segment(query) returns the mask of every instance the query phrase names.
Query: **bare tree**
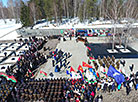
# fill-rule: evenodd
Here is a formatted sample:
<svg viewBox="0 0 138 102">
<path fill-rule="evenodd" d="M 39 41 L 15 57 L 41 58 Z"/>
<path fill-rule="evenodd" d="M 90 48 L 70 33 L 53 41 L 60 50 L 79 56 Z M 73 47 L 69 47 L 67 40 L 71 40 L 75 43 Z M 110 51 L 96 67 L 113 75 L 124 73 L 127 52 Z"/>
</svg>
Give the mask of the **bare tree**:
<svg viewBox="0 0 138 102">
<path fill-rule="evenodd" d="M 31 14 L 33 17 L 33 21 L 36 22 L 36 10 L 35 3 L 32 1 L 29 6 L 30 6 Z"/>
<path fill-rule="evenodd" d="M 86 0 L 84 0 L 84 4 L 83 15 L 83 22 L 85 20 L 86 16 L 86 10 L 87 4 Z"/>
<path fill-rule="evenodd" d="M 64 0 L 66 1 L 65 5 L 66 3 L 66 6 L 67 18 L 69 18 L 69 0 Z"/>
<path fill-rule="evenodd" d="M 104 17 L 105 15 L 104 16 L 105 12 L 105 0 L 101 0 L 100 7 L 100 17 Z"/>
<path fill-rule="evenodd" d="M 65 0 L 62 0 L 64 13 L 64 16 L 66 16 L 66 7 Z"/>
<path fill-rule="evenodd" d="M 16 23 L 19 23 L 20 21 L 20 16 L 21 4 L 21 0 L 15 0 L 15 8 L 14 6 L 15 10 L 14 9 L 15 13 Z"/>
<path fill-rule="evenodd" d="M 56 2 L 57 1 L 53 0 L 53 4 L 55 16 L 55 20 L 57 24 L 58 19 L 57 8 Z"/>
<path fill-rule="evenodd" d="M 0 10 L 3 21 L 4 19 L 5 25 L 6 23 L 5 17 L 3 9 L 3 4 L 2 0 L 0 0 Z"/>
<path fill-rule="evenodd" d="M 123 0 L 109 0 L 105 2 L 105 0 L 103 0 L 102 4 L 103 2 L 104 4 L 103 3 L 104 7 L 104 11 L 105 9 L 104 16 L 107 17 L 112 20 L 112 24 L 114 25 L 113 30 L 114 34 L 113 32 L 112 43 L 112 49 L 114 52 L 115 40 L 116 28 L 116 24 L 119 23 L 120 20 L 122 16 L 121 17 L 122 13 L 122 9 L 124 5 L 124 4 Z"/>
<path fill-rule="evenodd" d="M 138 4 L 136 0 L 128 0 L 125 2 L 124 11 L 124 16 L 127 20 L 127 21 L 124 28 L 125 30 L 124 29 L 125 33 L 124 31 L 125 35 L 124 33 L 125 43 L 125 49 L 123 50 L 126 50 L 129 40 L 130 36 L 131 38 L 133 34 L 132 33 L 133 24 L 132 26 L 133 22 L 134 23 L 137 18 L 138 20 L 138 8 L 137 10 Z"/>
<path fill-rule="evenodd" d="M 7 5 L 8 5 L 8 9 L 11 16 L 10 15 L 10 19 L 15 18 L 15 14 L 14 5 L 15 4 L 13 0 L 8 0 Z"/>
<path fill-rule="evenodd" d="M 74 0 L 74 17 L 78 16 L 77 15 L 77 0 Z"/>
</svg>

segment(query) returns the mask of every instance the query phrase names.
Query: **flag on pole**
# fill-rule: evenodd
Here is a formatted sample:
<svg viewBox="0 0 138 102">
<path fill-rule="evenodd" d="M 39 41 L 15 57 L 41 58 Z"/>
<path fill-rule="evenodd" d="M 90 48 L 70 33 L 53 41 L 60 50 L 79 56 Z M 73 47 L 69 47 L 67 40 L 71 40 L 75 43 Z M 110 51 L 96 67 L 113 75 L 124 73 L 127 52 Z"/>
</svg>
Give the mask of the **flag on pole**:
<svg viewBox="0 0 138 102">
<path fill-rule="evenodd" d="M 98 72 L 96 72 L 97 78 L 100 78 L 100 76 Z"/>
<path fill-rule="evenodd" d="M 87 46 L 88 50 L 91 51 L 91 48 Z"/>
<path fill-rule="evenodd" d="M 13 75 L 12 76 L 8 76 L 8 79 L 6 80 L 10 80 L 15 83 L 17 82 L 17 81 Z"/>
<path fill-rule="evenodd" d="M 123 74 L 122 74 L 118 71 L 111 65 L 110 66 L 107 73 L 108 76 L 114 78 L 118 84 L 120 84 L 125 81 Z"/>
<path fill-rule="evenodd" d="M 78 70 L 81 71 L 82 74 L 84 72 L 82 67 L 83 66 L 79 65 Z"/>
<path fill-rule="evenodd" d="M 2 76 L 6 78 L 7 80 L 11 80 L 11 81 L 16 83 L 17 81 L 13 75 L 12 76 L 8 76 L 7 74 L 0 72 L 0 76 Z"/>
<path fill-rule="evenodd" d="M 85 62 L 82 62 L 82 66 L 85 67 L 91 68 L 93 67 Z"/>
<path fill-rule="evenodd" d="M 8 77 L 8 75 L 4 73 L 0 72 L 0 76 L 2 76 L 6 78 Z"/>
<path fill-rule="evenodd" d="M 40 71 L 40 75 L 41 73 L 45 78 L 47 75 L 48 74 L 43 71 Z"/>
<path fill-rule="evenodd" d="M 91 61 L 95 61 L 97 60 L 93 57 L 89 57 Z"/>
<path fill-rule="evenodd" d="M 29 68 L 28 71 L 31 75 L 32 74 L 33 77 L 33 74 Z"/>
</svg>

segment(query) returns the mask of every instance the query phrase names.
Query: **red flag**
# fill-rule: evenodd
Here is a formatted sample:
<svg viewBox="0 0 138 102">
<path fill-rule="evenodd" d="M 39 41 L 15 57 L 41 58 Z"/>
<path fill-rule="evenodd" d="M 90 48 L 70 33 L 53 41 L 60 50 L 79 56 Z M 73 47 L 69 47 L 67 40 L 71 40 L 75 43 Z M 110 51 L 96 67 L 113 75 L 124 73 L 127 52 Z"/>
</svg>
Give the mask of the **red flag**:
<svg viewBox="0 0 138 102">
<path fill-rule="evenodd" d="M 54 54 L 54 57 L 56 57 L 56 54 Z"/>
<path fill-rule="evenodd" d="M 98 72 L 96 72 L 97 77 L 99 78 L 100 76 Z"/>
<path fill-rule="evenodd" d="M 8 75 L 4 73 L 0 72 L 0 76 L 2 76 L 6 78 L 8 77 Z"/>
<path fill-rule="evenodd" d="M 78 70 L 82 72 L 83 73 L 84 72 L 82 67 L 83 66 L 79 65 Z"/>
<path fill-rule="evenodd" d="M 85 67 L 91 68 L 93 67 L 85 62 L 82 62 L 82 66 Z"/>
<path fill-rule="evenodd" d="M 96 59 L 92 57 L 89 57 L 91 61 L 96 61 Z"/>
<path fill-rule="evenodd" d="M 89 50 L 90 52 L 91 50 L 91 48 L 87 46 L 87 47 Z"/>
<path fill-rule="evenodd" d="M 30 69 L 28 69 L 29 73 L 32 74 L 33 77 L 33 74 Z"/>
<path fill-rule="evenodd" d="M 46 77 L 47 75 L 48 74 L 43 71 L 40 71 L 40 75 L 41 74 Z"/>
<path fill-rule="evenodd" d="M 76 72 L 71 66 L 70 71 L 71 72 L 73 71 Z"/>
</svg>

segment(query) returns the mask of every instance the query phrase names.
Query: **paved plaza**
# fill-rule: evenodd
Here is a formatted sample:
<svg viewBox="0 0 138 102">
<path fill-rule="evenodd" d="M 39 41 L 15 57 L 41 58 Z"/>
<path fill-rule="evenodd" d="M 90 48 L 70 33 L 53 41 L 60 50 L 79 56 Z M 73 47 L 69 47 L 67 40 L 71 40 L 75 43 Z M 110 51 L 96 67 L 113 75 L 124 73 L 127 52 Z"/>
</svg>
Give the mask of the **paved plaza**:
<svg viewBox="0 0 138 102">
<path fill-rule="evenodd" d="M 74 38 L 71 40 L 70 41 L 68 37 L 67 39 L 66 37 L 67 41 L 63 41 L 61 40 L 58 44 L 56 48 L 59 49 L 63 50 L 65 52 L 69 52 L 73 55 L 68 59 L 67 58 L 68 62 L 69 60 L 70 62 L 69 66 L 72 66 L 76 71 L 78 67 L 78 66 L 83 64 L 82 63 L 83 61 L 87 63 L 88 62 L 88 58 L 86 53 L 87 51 L 87 49 L 83 42 L 79 42 L 77 43 Z M 53 78 L 62 77 L 70 77 L 68 76 L 67 76 L 66 71 L 63 67 L 61 70 L 63 71 L 59 72 L 55 72 L 55 68 L 53 67 L 52 66 L 52 59 L 48 59 L 48 61 L 43 68 L 39 69 L 47 73 L 48 75 L 48 78 L 52 78 L 49 75 L 51 72 L 55 75 L 54 76 Z M 138 69 L 138 58 L 128 58 L 130 59 L 125 58 L 126 62 L 126 66 L 124 68 L 127 74 L 131 73 L 130 72 L 129 66 L 133 64 L 135 65 L 134 69 L 135 73 Z M 104 38 L 100 38 L 96 37 L 98 38 L 88 38 L 88 41 L 91 43 L 105 43 L 107 42 L 106 38 L 102 37 Z M 138 47 L 135 45 L 138 45 L 138 41 L 137 40 L 129 45 L 131 46 L 131 47 L 137 51 L 138 51 Z M 36 78 L 44 78 L 39 72 Z M 120 59 L 121 58 L 116 58 L 116 60 Z"/>
</svg>

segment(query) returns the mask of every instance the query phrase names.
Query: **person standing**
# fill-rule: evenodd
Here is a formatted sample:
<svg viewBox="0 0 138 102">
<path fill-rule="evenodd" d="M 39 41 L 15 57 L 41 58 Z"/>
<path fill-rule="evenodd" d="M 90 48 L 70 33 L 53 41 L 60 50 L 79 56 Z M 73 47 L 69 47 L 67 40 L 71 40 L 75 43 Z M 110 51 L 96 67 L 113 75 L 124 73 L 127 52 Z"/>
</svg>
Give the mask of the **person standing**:
<svg viewBox="0 0 138 102">
<path fill-rule="evenodd" d="M 72 36 L 73 35 L 69 34 L 70 40 L 72 40 Z"/>
<path fill-rule="evenodd" d="M 132 72 L 133 72 L 134 66 L 134 64 L 131 65 L 133 66 L 129 66 L 129 67 L 131 71 Z"/>
<path fill-rule="evenodd" d="M 55 64 L 55 61 L 53 59 L 52 61 L 52 65 L 54 68 Z"/>
</svg>

